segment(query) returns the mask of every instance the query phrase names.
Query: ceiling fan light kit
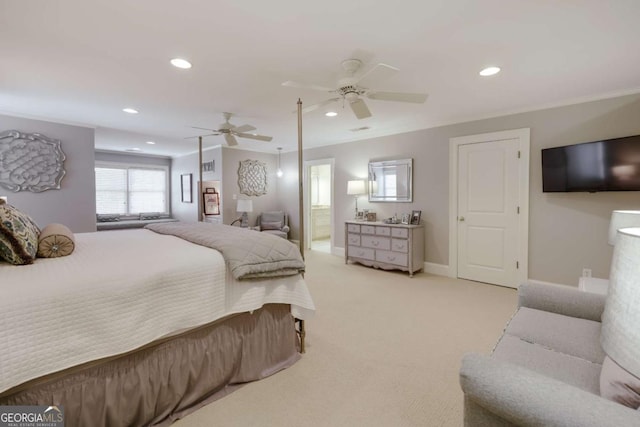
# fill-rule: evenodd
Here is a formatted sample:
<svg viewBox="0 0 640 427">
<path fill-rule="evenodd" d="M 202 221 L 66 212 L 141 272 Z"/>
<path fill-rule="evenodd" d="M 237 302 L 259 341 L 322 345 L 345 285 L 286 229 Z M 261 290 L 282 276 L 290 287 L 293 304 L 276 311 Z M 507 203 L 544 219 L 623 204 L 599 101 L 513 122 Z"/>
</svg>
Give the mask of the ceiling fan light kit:
<svg viewBox="0 0 640 427">
<path fill-rule="evenodd" d="M 382 92 L 371 88 L 377 83 L 389 78 L 400 70 L 384 63 L 379 63 L 363 74 L 358 77 L 356 74 L 362 66 L 362 61 L 355 59 L 347 59 L 341 63 L 345 76 L 337 81 L 337 88 L 329 88 L 319 85 L 288 81 L 283 82 L 282 86 L 316 90 L 336 94 L 340 96 L 301 109 L 304 114 L 340 100 L 348 102 L 353 112 L 359 120 L 373 116 L 362 97 L 374 100 L 413 103 L 424 103 L 429 95 L 424 93 Z"/>
</svg>

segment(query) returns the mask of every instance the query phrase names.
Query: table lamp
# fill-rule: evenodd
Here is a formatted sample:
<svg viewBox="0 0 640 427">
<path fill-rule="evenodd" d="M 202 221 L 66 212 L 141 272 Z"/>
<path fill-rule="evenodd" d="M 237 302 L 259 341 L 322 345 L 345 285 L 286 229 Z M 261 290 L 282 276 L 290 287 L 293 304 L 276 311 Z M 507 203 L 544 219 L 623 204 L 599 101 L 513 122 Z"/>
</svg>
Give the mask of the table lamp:
<svg viewBox="0 0 640 427">
<path fill-rule="evenodd" d="M 359 196 L 366 194 L 366 186 L 364 180 L 349 180 L 347 188 L 347 194 L 354 196 L 355 200 L 355 217 L 357 218 L 358 211 L 357 202 Z"/>
<path fill-rule="evenodd" d="M 241 219 L 240 217 L 241 222 L 240 226 L 245 228 L 248 227 L 248 217 L 247 213 L 253 211 L 252 204 L 252 200 L 246 199 L 237 199 L 237 212 L 241 213 Z"/>
</svg>

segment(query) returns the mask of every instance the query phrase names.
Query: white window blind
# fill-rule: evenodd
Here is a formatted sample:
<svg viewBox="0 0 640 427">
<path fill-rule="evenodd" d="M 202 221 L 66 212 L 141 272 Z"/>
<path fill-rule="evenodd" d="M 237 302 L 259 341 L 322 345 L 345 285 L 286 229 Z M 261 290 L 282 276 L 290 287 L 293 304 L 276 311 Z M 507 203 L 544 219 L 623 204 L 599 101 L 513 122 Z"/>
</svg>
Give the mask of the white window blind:
<svg viewBox="0 0 640 427">
<path fill-rule="evenodd" d="M 96 210 L 98 214 L 111 214 L 134 215 L 143 212 L 153 212 L 168 213 L 167 202 L 168 198 L 167 177 L 168 171 L 164 168 L 124 166 L 96 166 L 95 170 L 96 182 Z"/>
</svg>

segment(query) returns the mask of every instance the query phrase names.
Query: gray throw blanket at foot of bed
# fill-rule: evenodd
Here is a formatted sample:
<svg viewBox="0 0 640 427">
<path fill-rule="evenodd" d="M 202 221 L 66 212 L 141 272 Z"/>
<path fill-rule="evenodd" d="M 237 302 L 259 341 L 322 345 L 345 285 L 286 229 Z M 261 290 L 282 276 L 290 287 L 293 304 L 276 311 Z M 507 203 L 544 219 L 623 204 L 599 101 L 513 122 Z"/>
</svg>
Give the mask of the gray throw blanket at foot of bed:
<svg viewBox="0 0 640 427">
<path fill-rule="evenodd" d="M 164 223 L 150 224 L 144 227 L 157 233 L 176 236 L 193 243 L 218 250 L 223 256 L 234 278 L 238 280 L 243 279 L 261 278 L 293 275 L 304 272 L 305 265 L 297 246 L 285 239 L 267 233 L 236 227 L 206 223 L 192 223 L 175 222 L 171 223 Z"/>
</svg>

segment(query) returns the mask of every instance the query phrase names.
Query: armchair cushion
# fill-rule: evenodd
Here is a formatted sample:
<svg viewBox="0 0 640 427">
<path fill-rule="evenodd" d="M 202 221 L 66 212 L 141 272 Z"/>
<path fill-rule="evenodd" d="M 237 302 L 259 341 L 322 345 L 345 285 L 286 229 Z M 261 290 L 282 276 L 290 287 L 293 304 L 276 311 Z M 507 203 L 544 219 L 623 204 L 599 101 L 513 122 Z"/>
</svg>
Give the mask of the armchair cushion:
<svg viewBox="0 0 640 427">
<path fill-rule="evenodd" d="M 289 229 L 287 215 L 282 211 L 272 211 L 270 212 L 262 212 L 257 218 L 256 228 L 261 231 L 276 235 L 287 240 Z"/>
<path fill-rule="evenodd" d="M 282 228 L 282 221 L 276 221 L 272 222 L 262 221 L 260 225 L 262 231 L 263 230 L 281 230 Z"/>
</svg>

